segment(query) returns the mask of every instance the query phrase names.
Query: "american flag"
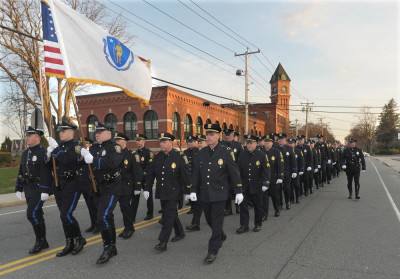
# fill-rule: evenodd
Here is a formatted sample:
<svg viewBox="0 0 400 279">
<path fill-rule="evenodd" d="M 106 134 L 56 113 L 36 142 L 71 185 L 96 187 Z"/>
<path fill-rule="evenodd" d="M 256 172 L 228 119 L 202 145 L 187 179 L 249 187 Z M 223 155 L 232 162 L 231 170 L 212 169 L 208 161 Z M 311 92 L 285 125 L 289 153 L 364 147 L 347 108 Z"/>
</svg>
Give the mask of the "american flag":
<svg viewBox="0 0 400 279">
<path fill-rule="evenodd" d="M 41 3 L 42 15 L 43 40 L 44 46 L 44 66 L 45 74 L 48 75 L 60 77 L 65 77 L 65 69 L 60 47 L 56 32 L 52 13 L 49 6 L 46 2 L 42 1 Z"/>
</svg>

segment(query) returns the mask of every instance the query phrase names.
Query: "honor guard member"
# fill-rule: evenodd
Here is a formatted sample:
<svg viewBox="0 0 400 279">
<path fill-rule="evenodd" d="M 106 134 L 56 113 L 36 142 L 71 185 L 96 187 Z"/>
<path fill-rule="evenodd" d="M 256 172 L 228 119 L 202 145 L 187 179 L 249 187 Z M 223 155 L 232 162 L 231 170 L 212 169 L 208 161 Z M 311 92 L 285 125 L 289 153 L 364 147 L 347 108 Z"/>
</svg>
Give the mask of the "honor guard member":
<svg viewBox="0 0 400 279">
<path fill-rule="evenodd" d="M 284 159 L 284 171 L 283 188 L 284 196 L 286 207 L 289 210 L 291 206 L 291 186 L 292 180 L 296 179 L 297 175 L 297 164 L 295 154 L 293 148 L 287 145 L 287 136 L 283 133 L 278 134 L 279 139 L 280 151 L 282 152 Z"/>
<path fill-rule="evenodd" d="M 302 193 L 301 188 L 301 180 L 304 174 L 304 156 L 302 152 L 302 149 L 297 146 L 296 147 L 297 140 L 296 138 L 293 138 L 289 139 L 289 144 L 293 149 L 295 153 L 297 168 L 297 174 L 298 174 L 296 178 L 292 179 L 291 188 L 292 186 L 292 198 L 291 200 L 298 204 L 300 202 L 299 199 Z"/>
<path fill-rule="evenodd" d="M 314 180 L 316 187 L 316 189 L 319 189 L 321 173 L 321 160 L 320 151 L 319 149 L 315 147 L 316 142 L 314 140 L 310 140 L 310 146 L 313 152 L 314 164 Z"/>
<path fill-rule="evenodd" d="M 15 188 L 17 199 L 23 200 L 22 193 L 24 191 L 27 204 L 27 218 L 32 225 L 36 239 L 35 243 L 32 249 L 29 250 L 29 254 L 35 254 L 49 247 L 46 237 L 46 230 L 42 207 L 44 202 L 48 199 L 50 190 L 51 178 L 50 166 L 47 164 L 46 149 L 40 145 L 42 133 L 44 132 L 40 129 L 35 129 L 29 126 L 25 132 L 26 136 L 26 143 L 28 147 L 22 154 Z"/>
<path fill-rule="evenodd" d="M 176 235 L 170 241 L 175 242 L 184 238 L 185 234 L 181 223 L 179 219 L 177 210 L 178 202 L 183 193 L 189 194 L 191 185 L 189 171 L 189 162 L 186 156 L 181 154 L 177 150 L 173 149 L 173 142 L 175 138 L 171 133 L 161 133 L 159 137 L 161 151 L 155 156 L 153 161 L 149 166 L 147 170 L 145 191 L 143 192 L 145 199 L 149 199 L 150 190 L 156 178 L 156 190 L 155 197 L 161 201 L 162 217 L 162 228 L 159 237 L 159 242 L 154 248 L 160 252 L 167 250 L 167 246 L 173 227 Z"/>
<path fill-rule="evenodd" d="M 186 139 L 187 147 L 188 148 L 182 152 L 187 156 L 189 163 L 189 172 L 191 175 L 192 169 L 192 165 L 193 159 L 198 152 L 199 151 L 198 146 L 198 137 L 196 136 L 189 135 Z M 189 199 L 187 206 L 188 205 L 192 206 L 191 207 L 190 212 L 189 210 L 188 214 L 193 214 L 193 207 L 197 206 L 193 204 L 195 204 L 196 203 L 191 203 Z M 187 226 L 188 229 L 189 227 L 189 231 L 191 226 Z"/>
<path fill-rule="evenodd" d="M 317 169 L 318 170 L 316 166 L 315 165 L 314 151 L 312 147 L 311 148 L 312 142 L 311 140 L 307 140 L 305 144 L 303 145 L 304 147 L 303 152 L 305 160 L 305 164 L 304 185 L 304 192 L 305 196 L 307 196 L 312 193 L 313 180 L 314 170 Z"/>
<path fill-rule="evenodd" d="M 360 169 L 364 172 L 366 171 L 366 166 L 364 157 L 363 152 L 360 148 L 356 147 L 356 140 L 350 137 L 349 142 L 349 146 L 345 149 L 343 153 L 342 168 L 346 171 L 347 181 L 347 185 L 349 193 L 348 199 L 352 199 L 352 182 L 354 179 L 355 189 L 355 198 L 360 200 L 359 192 L 360 188 L 360 184 L 359 180 L 360 176 Z"/>
<path fill-rule="evenodd" d="M 121 192 L 119 197 L 119 201 L 121 212 L 123 217 L 124 229 L 119 235 L 120 238 L 126 239 L 130 238 L 133 234 L 135 230 L 134 226 L 133 205 L 133 200 L 135 195 L 140 195 L 142 186 L 143 174 L 142 169 L 140 165 L 140 159 L 139 155 L 134 153 L 127 149 L 127 143 L 129 139 L 125 134 L 121 133 L 116 133 L 114 137 L 115 142 L 121 147 L 123 156 L 123 162 L 121 172 L 122 179 L 121 180 L 122 185 Z"/>
<path fill-rule="evenodd" d="M 121 190 L 121 170 L 123 162 L 123 155 L 121 147 L 112 139 L 112 127 L 106 126 L 100 123 L 98 123 L 95 131 L 98 144 L 95 148 L 91 148 L 90 152 L 93 156 L 94 175 L 96 180 L 99 193 L 98 202 L 98 210 L 97 223 L 100 229 L 103 242 L 103 251 L 96 263 L 99 264 L 103 264 L 109 261 L 113 256 L 117 255 L 116 242 L 116 235 L 113 212 L 119 197 Z"/>
<path fill-rule="evenodd" d="M 57 127 L 60 143 L 59 145 L 56 140 L 50 137 L 48 140 L 49 144 L 47 151 L 48 157 L 55 161 L 56 169 L 56 173 L 58 180 L 58 186 L 55 190 L 55 194 L 57 205 L 59 209 L 64 232 L 66 240 L 66 244 L 62 251 L 57 253 L 57 257 L 62 257 L 69 254 L 75 255 L 79 253 L 86 244 L 86 240 L 82 236 L 79 224 L 73 215 L 81 195 L 82 191 L 80 176 L 84 174 L 79 170 L 86 164 L 92 163 L 93 158 L 87 149 L 81 147 L 80 143 L 74 139 L 77 126 L 66 121 L 62 121 Z"/>
<path fill-rule="evenodd" d="M 239 142 L 235 141 L 234 140 L 234 133 L 235 131 L 231 129 L 226 129 L 223 131 L 224 135 L 224 140 L 220 143 L 228 149 L 228 151 L 232 151 L 234 156 L 234 162 L 235 160 L 236 164 L 240 154 L 243 150 L 242 146 Z M 226 217 L 227 216 L 233 214 L 232 209 L 232 200 L 234 197 L 234 187 L 231 187 L 229 198 L 226 203 L 225 212 Z M 236 213 L 239 213 L 239 207 L 240 206 L 236 205 Z"/>
<path fill-rule="evenodd" d="M 135 152 L 139 157 L 142 170 L 143 170 L 143 174 L 142 189 L 146 188 L 145 187 L 145 179 L 148 165 L 152 162 L 154 155 L 152 151 L 145 146 L 145 144 L 147 137 L 142 134 L 136 134 L 136 143 L 137 149 Z M 147 212 L 144 220 L 151 220 L 153 217 L 154 207 L 153 190 L 151 186 L 149 189 L 150 195 L 146 202 L 147 206 Z M 140 198 L 140 194 L 136 190 L 133 203 L 134 221 L 135 223 L 139 202 Z"/>
<path fill-rule="evenodd" d="M 236 232 L 241 234 L 249 231 L 249 215 L 248 202 L 251 201 L 254 208 L 254 226 L 253 231 L 258 233 L 261 229 L 264 212 L 262 206 L 262 193 L 268 190 L 270 183 L 270 165 L 267 154 L 257 149 L 257 137 L 253 135 L 245 135 L 246 147 L 243 152 L 239 155 L 238 163 L 243 187 L 244 200 L 240 205 L 240 226 Z"/>
<path fill-rule="evenodd" d="M 333 164 L 334 160 L 334 156 L 331 144 L 330 142 L 326 142 L 327 154 L 327 161 L 326 170 L 327 184 L 330 184 L 330 182 L 332 178 Z"/>
<path fill-rule="evenodd" d="M 269 195 L 271 198 L 272 202 L 275 212 L 274 216 L 277 217 L 280 215 L 280 198 L 279 193 L 282 192 L 281 186 L 282 186 L 284 174 L 284 159 L 281 151 L 273 146 L 273 140 L 274 134 L 272 133 L 263 137 L 264 143 L 265 152 L 268 157 L 270 165 L 270 183 L 268 191 L 263 192 L 262 203 L 264 213 L 263 220 L 267 220 L 269 212 Z"/>
<path fill-rule="evenodd" d="M 213 124 L 210 123 L 203 126 L 206 131 L 207 142 L 208 146 L 200 150 L 197 157 L 193 162 L 192 189 L 190 196 L 191 201 L 197 201 L 197 195 L 203 208 L 207 223 L 211 228 L 212 234 L 208 244 L 208 253 L 204 261 L 208 264 L 212 263 L 216 258 L 223 241 L 227 238 L 223 230 L 224 212 L 225 205 L 230 193 L 231 184 L 236 194 L 235 201 L 239 205 L 243 200 L 242 187 L 239 170 L 237 165 L 234 161 L 235 158 L 233 150 L 229 150 L 218 142 L 221 130 L 219 123 Z"/>
<path fill-rule="evenodd" d="M 337 141 L 335 144 L 334 149 L 335 147 L 336 157 L 337 159 L 335 167 L 336 171 L 336 176 L 339 177 L 341 169 L 342 155 L 342 150 L 340 144 L 341 143 Z"/>
<path fill-rule="evenodd" d="M 327 146 L 325 142 L 324 143 L 324 139 L 323 135 L 318 134 L 317 137 L 318 141 L 315 146 L 315 147 L 319 149 L 320 157 L 320 162 L 319 166 L 320 172 L 320 186 L 323 187 L 325 182 L 327 182 L 327 167 L 328 155 Z"/>
</svg>

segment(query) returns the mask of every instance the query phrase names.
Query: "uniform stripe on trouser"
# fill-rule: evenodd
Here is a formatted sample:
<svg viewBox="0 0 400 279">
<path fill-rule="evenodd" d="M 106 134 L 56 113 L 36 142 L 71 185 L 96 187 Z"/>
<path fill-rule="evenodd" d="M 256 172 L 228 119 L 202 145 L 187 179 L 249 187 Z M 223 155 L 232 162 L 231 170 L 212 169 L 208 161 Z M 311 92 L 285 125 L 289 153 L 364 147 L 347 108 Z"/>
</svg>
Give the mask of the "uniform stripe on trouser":
<svg viewBox="0 0 400 279">
<path fill-rule="evenodd" d="M 37 204 L 32 212 L 32 218 L 34 222 L 35 225 L 39 224 L 39 223 L 38 219 L 36 215 L 40 205 L 44 203 L 43 202 L 40 198 Z"/>
<path fill-rule="evenodd" d="M 110 226 L 107 220 L 109 211 L 113 204 L 114 200 L 114 195 L 111 195 L 111 197 L 107 207 L 104 213 L 103 217 L 103 221 L 107 229 L 111 228 L 110 227 Z"/>
<path fill-rule="evenodd" d="M 78 199 L 77 200 L 78 194 L 78 192 L 75 192 L 74 195 L 73 200 L 67 212 L 67 216 L 66 216 L 69 223 L 72 224 L 74 223 L 74 220 L 72 218 L 72 213 L 75 209 L 77 205 Z"/>
</svg>

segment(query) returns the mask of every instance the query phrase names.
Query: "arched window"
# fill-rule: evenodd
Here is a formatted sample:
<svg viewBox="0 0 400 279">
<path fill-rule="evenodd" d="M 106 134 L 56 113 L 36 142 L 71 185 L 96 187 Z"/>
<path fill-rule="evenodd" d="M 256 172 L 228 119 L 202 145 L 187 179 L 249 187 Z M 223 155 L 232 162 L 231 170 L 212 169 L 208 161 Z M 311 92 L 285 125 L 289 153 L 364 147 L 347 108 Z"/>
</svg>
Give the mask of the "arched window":
<svg viewBox="0 0 400 279">
<path fill-rule="evenodd" d="M 208 118 L 206 121 L 206 124 L 211 124 L 211 122 L 212 124 L 211 119 Z"/>
<path fill-rule="evenodd" d="M 176 137 L 174 138 L 180 139 L 181 137 L 181 128 L 180 121 L 181 123 L 180 116 L 177 112 L 174 112 L 172 122 L 172 134 Z"/>
<path fill-rule="evenodd" d="M 95 141 L 95 135 L 96 125 L 98 121 L 98 118 L 94 115 L 90 115 L 87 119 L 87 134 L 89 139 L 93 141 Z"/>
<path fill-rule="evenodd" d="M 134 112 L 127 112 L 124 116 L 124 131 L 127 137 L 132 140 L 133 139 L 135 139 L 137 131 L 138 131 L 137 122 L 137 118 Z"/>
<path fill-rule="evenodd" d="M 229 129 L 234 130 L 234 128 L 232 124 L 230 124 L 229 127 Z"/>
<path fill-rule="evenodd" d="M 203 122 L 201 117 L 199 116 L 197 117 L 196 126 L 196 134 L 203 134 Z"/>
<path fill-rule="evenodd" d="M 227 129 L 227 124 L 224 122 L 222 125 L 222 129 L 223 131 Z"/>
<path fill-rule="evenodd" d="M 112 128 L 114 133 L 116 130 L 117 132 L 117 117 L 112 113 L 110 113 L 106 115 L 104 120 L 104 124 L 107 126 Z"/>
<path fill-rule="evenodd" d="M 149 139 L 156 139 L 158 136 L 158 117 L 156 112 L 152 110 L 149 110 L 145 112 L 144 117 L 144 130 L 145 136 Z"/>
<path fill-rule="evenodd" d="M 193 134 L 193 130 L 192 128 L 193 124 L 192 117 L 188 114 L 186 114 L 184 122 L 184 137 L 186 138 L 188 136 Z"/>
</svg>

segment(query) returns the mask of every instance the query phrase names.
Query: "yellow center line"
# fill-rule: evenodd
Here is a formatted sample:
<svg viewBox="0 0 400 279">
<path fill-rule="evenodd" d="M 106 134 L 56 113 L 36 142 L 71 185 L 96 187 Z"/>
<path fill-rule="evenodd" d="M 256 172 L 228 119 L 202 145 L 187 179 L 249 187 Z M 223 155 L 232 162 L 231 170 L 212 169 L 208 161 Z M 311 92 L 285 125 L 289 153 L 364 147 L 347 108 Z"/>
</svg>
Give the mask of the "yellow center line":
<svg viewBox="0 0 400 279">
<path fill-rule="evenodd" d="M 27 257 L 7 263 L 7 264 L 0 265 L 0 276 L 5 275 L 20 269 L 45 261 L 55 258 L 58 251 L 61 251 L 65 246 L 60 246 L 58 247 L 41 253 L 37 255 Z M 158 216 L 150 220 L 144 221 L 135 224 L 135 230 L 143 229 L 157 223 L 161 218 L 161 216 Z M 87 238 L 87 242 L 86 246 L 91 246 L 98 243 L 102 242 L 101 235 L 96 235 L 89 238 Z M 179 216 L 180 215 L 185 213 L 189 211 L 189 208 L 184 208 L 178 211 Z M 121 232 L 124 228 L 119 228 L 115 231 L 118 233 Z"/>
</svg>

